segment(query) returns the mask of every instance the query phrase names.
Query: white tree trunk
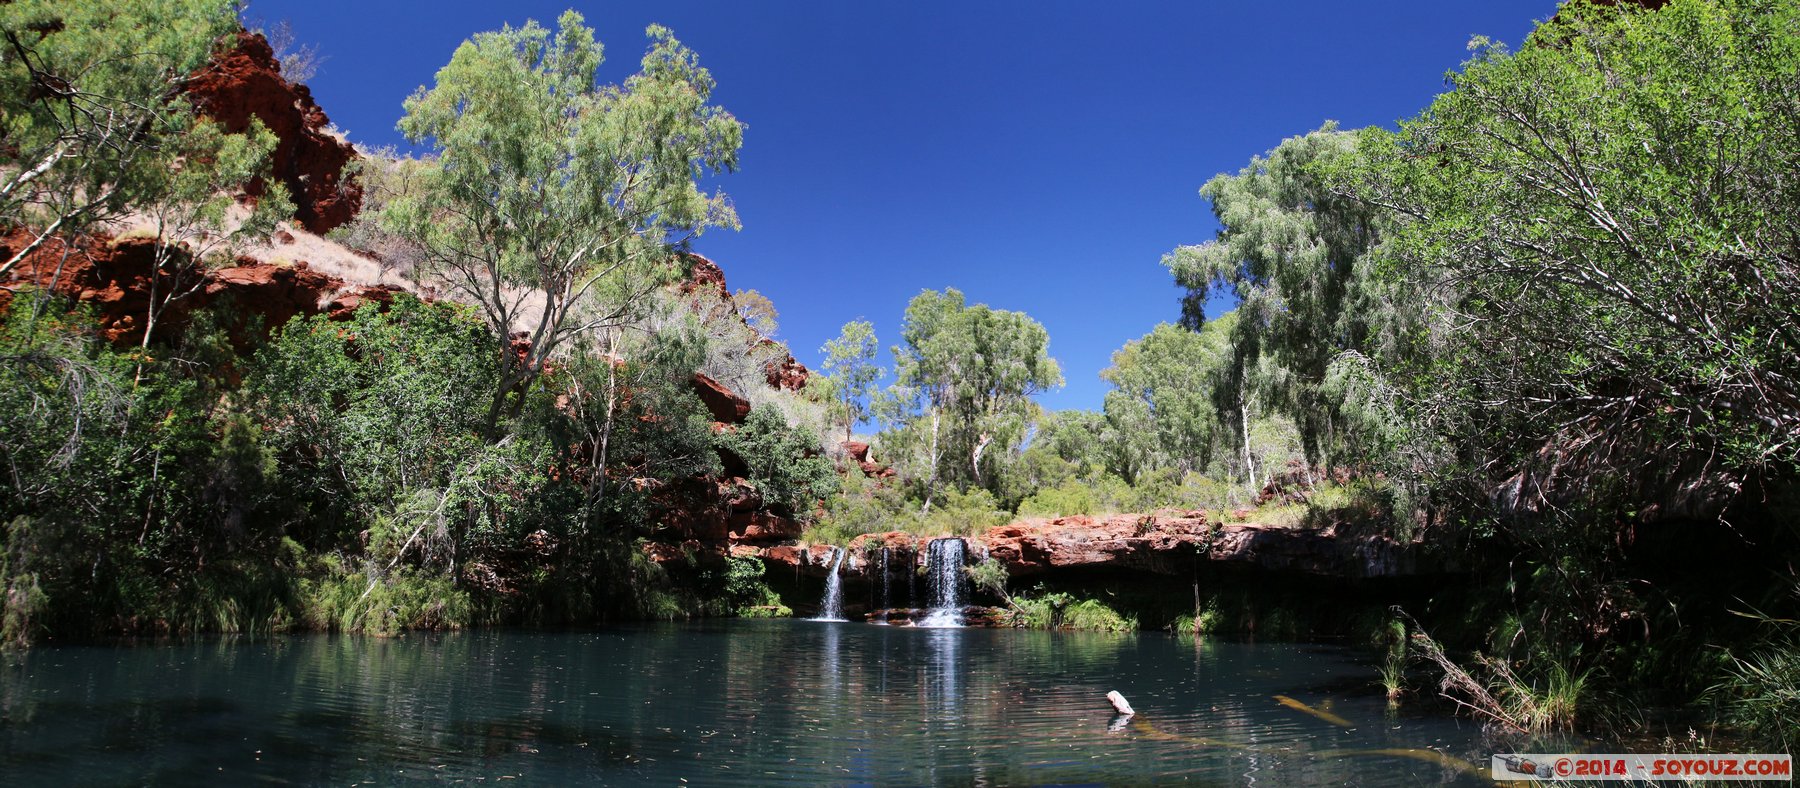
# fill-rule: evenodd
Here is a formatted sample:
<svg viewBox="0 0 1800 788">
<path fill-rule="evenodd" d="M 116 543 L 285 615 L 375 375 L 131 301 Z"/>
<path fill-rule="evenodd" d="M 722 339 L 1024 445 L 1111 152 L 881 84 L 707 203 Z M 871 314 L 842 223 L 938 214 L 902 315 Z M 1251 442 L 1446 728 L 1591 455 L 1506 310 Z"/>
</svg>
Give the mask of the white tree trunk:
<svg viewBox="0 0 1800 788">
<path fill-rule="evenodd" d="M 1250 486 L 1250 494 L 1253 499 L 1258 489 L 1252 453 L 1248 426 L 1249 422 L 1247 411 L 1247 405 L 1240 401 L 1240 412 L 1243 434 L 1245 463 Z"/>
</svg>

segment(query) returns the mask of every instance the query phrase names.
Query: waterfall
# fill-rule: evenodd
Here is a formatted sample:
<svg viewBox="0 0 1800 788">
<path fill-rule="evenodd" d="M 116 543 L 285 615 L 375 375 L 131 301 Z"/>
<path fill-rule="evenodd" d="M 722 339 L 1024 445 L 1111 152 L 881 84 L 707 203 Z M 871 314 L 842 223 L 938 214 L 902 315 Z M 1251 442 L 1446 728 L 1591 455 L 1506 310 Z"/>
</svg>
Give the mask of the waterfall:
<svg viewBox="0 0 1800 788">
<path fill-rule="evenodd" d="M 918 580 L 918 558 L 916 548 L 908 547 L 906 554 L 906 561 L 905 576 L 908 582 L 907 586 L 907 609 L 915 609 L 919 607 Z"/>
<path fill-rule="evenodd" d="M 961 627 L 964 623 L 962 615 L 962 585 L 964 580 L 965 544 L 961 538 L 946 538 L 931 541 L 928 546 L 927 575 L 931 597 L 931 607 L 925 618 L 917 624 L 922 627 Z"/>
<path fill-rule="evenodd" d="M 879 608 L 882 612 L 880 619 L 874 623 L 887 624 L 887 611 L 891 608 L 890 585 L 890 548 L 884 547 L 880 551 L 879 567 L 880 579 L 879 602 Z"/>
<path fill-rule="evenodd" d="M 846 550 L 840 547 L 834 548 L 833 559 L 830 567 L 819 615 L 811 620 L 818 621 L 845 621 L 842 610 L 842 596 L 840 571 Z"/>
</svg>

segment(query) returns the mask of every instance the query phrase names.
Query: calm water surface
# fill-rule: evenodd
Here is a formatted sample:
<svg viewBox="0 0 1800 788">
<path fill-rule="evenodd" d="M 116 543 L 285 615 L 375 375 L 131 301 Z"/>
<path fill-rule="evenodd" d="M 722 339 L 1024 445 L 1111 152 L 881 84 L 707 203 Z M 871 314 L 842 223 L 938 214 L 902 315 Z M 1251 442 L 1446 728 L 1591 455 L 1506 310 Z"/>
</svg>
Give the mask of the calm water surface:
<svg viewBox="0 0 1800 788">
<path fill-rule="evenodd" d="M 258 642 L 216 640 L 170 646 L 41 648 L 10 657 L 0 672 L 0 781 L 9 784 L 302 784 L 495 782 L 637 784 L 1108 784 L 1189 781 L 1220 784 L 1481 784 L 1484 778 L 1457 769 L 1460 762 L 1488 763 L 1478 727 L 1466 721 L 1388 713 L 1365 655 L 1331 646 L 1203 641 L 1160 634 L 1117 635 L 972 629 L 926 629 L 798 621 L 724 621 L 575 633 L 489 631 L 393 639 L 305 636 Z M 1347 728 L 1280 704 L 1278 694 L 1327 710 L 1353 725 Z M 1139 714 L 1116 721 L 1103 695 L 1122 691 Z"/>
</svg>

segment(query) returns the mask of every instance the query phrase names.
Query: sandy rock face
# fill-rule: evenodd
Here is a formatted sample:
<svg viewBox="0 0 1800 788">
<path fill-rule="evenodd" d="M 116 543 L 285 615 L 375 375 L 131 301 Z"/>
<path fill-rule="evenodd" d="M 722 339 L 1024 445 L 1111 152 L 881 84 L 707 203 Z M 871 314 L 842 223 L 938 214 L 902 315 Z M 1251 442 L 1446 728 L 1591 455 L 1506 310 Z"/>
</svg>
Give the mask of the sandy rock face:
<svg viewBox="0 0 1800 788">
<path fill-rule="evenodd" d="M 328 133 L 329 118 L 314 101 L 307 86 L 290 82 L 282 76 L 271 47 L 261 34 L 239 32 L 233 47 L 222 51 L 189 82 L 188 94 L 198 111 L 210 117 L 235 134 L 248 130 L 252 119 L 260 120 L 279 140 L 272 158 L 272 177 L 286 186 L 296 207 L 295 219 L 311 232 L 322 233 L 348 222 L 361 207 L 362 187 L 344 174 L 344 167 L 357 157 L 354 147 Z M 250 196 L 260 196 L 267 188 L 261 181 L 245 186 Z"/>
</svg>

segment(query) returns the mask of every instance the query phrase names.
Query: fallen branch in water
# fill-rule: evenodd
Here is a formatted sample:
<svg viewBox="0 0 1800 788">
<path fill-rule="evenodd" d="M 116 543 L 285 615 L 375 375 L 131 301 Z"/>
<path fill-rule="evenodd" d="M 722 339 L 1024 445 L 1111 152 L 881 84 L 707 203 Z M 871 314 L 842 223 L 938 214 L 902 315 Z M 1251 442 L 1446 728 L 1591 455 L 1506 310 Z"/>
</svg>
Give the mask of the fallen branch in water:
<svg viewBox="0 0 1800 788">
<path fill-rule="evenodd" d="M 1486 686 L 1448 658 L 1439 644 L 1428 635 L 1419 623 L 1396 606 L 1392 612 L 1406 619 L 1411 626 L 1410 641 L 1419 654 L 1437 665 L 1445 674 L 1439 683 L 1439 694 L 1464 709 L 1521 733 L 1529 732 L 1528 727 L 1507 710 Z"/>
</svg>

